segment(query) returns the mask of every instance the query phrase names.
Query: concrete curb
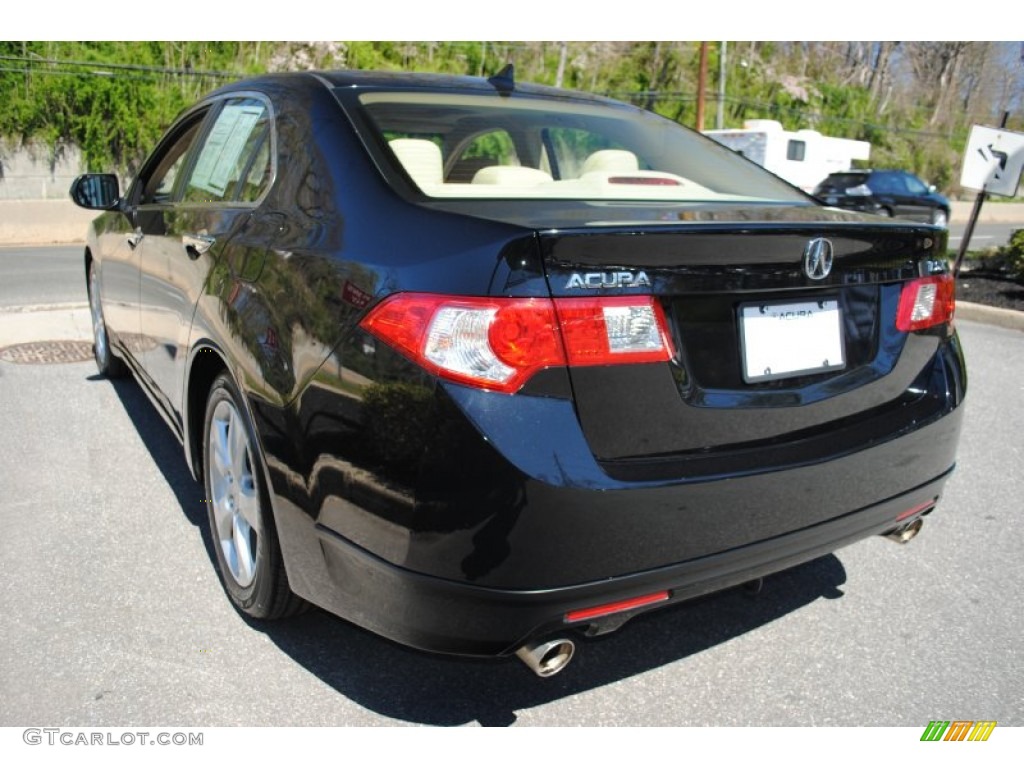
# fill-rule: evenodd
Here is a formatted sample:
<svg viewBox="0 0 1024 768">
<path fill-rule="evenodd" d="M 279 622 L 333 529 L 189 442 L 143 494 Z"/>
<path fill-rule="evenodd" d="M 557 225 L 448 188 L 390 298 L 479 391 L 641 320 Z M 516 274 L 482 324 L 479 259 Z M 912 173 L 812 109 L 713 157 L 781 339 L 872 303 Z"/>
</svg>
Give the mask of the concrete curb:
<svg viewBox="0 0 1024 768">
<path fill-rule="evenodd" d="M 1024 332 L 1024 312 L 1013 310 L 993 307 L 961 301 L 956 301 L 955 318 L 959 319 L 987 324 Z"/>
<path fill-rule="evenodd" d="M 20 307 L 0 308 L 0 347 L 36 341 L 90 341 L 92 337 L 91 315 L 87 303 L 74 303 Z"/>
</svg>

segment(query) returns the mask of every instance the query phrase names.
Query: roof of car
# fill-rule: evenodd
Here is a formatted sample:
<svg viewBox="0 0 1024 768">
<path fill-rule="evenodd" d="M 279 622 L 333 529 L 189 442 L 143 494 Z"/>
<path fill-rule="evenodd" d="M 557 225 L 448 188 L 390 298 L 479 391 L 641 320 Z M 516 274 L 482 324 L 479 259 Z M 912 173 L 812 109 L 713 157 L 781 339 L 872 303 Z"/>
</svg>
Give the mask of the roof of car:
<svg viewBox="0 0 1024 768">
<path fill-rule="evenodd" d="M 909 174 L 911 172 L 899 169 L 888 169 L 884 168 L 874 169 L 867 169 L 857 168 L 843 171 L 838 171 L 830 173 L 829 176 L 837 176 L 858 174 L 863 175 L 868 175 L 878 173 L 905 173 Z"/>
<path fill-rule="evenodd" d="M 257 89 L 262 85 L 280 85 L 289 81 L 295 84 L 304 83 L 307 88 L 317 82 L 329 88 L 380 88 L 442 90 L 474 90 L 490 93 L 499 92 L 499 86 L 489 78 L 446 74 L 385 71 L 351 70 L 319 71 L 313 70 L 302 72 L 269 73 L 223 85 L 210 95 L 247 89 Z M 545 97 L 582 99 L 620 106 L 624 103 L 593 94 L 531 83 L 515 81 L 512 92 Z"/>
</svg>

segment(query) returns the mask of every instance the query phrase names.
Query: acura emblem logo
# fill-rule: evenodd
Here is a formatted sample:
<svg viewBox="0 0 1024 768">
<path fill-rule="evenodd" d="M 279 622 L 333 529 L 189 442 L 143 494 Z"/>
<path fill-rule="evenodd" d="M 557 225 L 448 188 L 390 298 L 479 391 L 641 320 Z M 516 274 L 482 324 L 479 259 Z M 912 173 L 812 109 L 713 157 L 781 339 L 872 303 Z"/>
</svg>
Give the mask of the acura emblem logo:
<svg viewBox="0 0 1024 768">
<path fill-rule="evenodd" d="M 813 280 L 822 280 L 830 274 L 833 262 L 833 245 L 830 240 L 823 238 L 817 238 L 808 242 L 804 250 L 803 261 L 803 268 L 807 277 Z"/>
</svg>

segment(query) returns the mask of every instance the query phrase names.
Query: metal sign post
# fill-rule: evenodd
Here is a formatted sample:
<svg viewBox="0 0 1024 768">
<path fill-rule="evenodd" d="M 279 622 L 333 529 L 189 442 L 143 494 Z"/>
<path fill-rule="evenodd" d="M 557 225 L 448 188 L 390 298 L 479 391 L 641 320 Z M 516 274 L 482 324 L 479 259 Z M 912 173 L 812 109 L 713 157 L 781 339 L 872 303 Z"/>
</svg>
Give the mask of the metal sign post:
<svg viewBox="0 0 1024 768">
<path fill-rule="evenodd" d="M 979 190 L 953 269 L 954 277 L 958 275 L 984 201 L 991 194 L 1015 196 L 1024 166 L 1024 135 L 1004 130 L 1010 113 L 1004 112 L 999 129 L 975 125 L 972 129 L 965 152 L 961 180 L 961 187 Z"/>
</svg>

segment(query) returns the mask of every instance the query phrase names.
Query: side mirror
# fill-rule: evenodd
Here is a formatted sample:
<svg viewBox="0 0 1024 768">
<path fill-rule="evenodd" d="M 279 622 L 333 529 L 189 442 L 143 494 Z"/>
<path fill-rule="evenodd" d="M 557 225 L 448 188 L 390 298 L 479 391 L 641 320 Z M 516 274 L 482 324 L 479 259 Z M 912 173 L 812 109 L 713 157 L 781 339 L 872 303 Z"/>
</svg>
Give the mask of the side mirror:
<svg viewBox="0 0 1024 768">
<path fill-rule="evenodd" d="M 117 204 L 120 198 L 118 177 L 112 174 L 83 174 L 74 180 L 69 191 L 70 197 L 77 206 L 92 210 L 109 210 Z"/>
</svg>

